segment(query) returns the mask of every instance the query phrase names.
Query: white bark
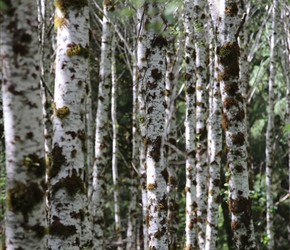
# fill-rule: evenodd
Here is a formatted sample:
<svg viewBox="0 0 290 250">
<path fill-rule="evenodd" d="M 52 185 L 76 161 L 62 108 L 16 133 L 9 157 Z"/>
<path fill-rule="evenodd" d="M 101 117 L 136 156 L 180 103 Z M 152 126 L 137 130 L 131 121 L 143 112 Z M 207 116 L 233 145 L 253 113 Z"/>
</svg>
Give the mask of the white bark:
<svg viewBox="0 0 290 250">
<path fill-rule="evenodd" d="M 115 231 L 117 239 L 117 250 L 123 250 L 123 245 L 121 232 L 122 230 L 121 226 L 120 209 L 119 189 L 118 160 L 118 142 L 117 140 L 118 136 L 118 132 L 117 109 L 117 91 L 116 60 L 115 54 L 116 46 L 116 39 L 113 34 L 112 43 L 112 50 L 111 69 L 112 79 L 111 102 L 111 116 L 113 132 L 112 151 L 112 173 L 114 200 L 114 211 L 115 227 Z"/>
<path fill-rule="evenodd" d="M 220 169 L 221 165 L 222 143 L 222 130 L 220 125 L 221 123 L 221 107 L 220 86 L 219 82 L 217 78 L 217 73 L 215 70 L 214 75 L 211 75 L 210 100 L 209 111 L 209 126 L 208 130 L 209 138 L 208 144 L 209 148 L 209 184 L 208 201 L 207 214 L 206 231 L 206 235 L 205 250 L 215 250 L 217 245 L 218 235 L 218 209 L 220 202 Z M 215 55 L 214 46 L 212 46 L 211 55 L 211 63 L 214 65 L 210 66 L 214 69 L 217 64 L 217 59 Z"/>
<path fill-rule="evenodd" d="M 197 211 L 197 230 L 198 244 L 200 249 L 204 249 L 205 244 L 206 224 L 207 205 L 208 183 L 207 135 L 207 126 L 206 121 L 208 117 L 208 105 L 207 88 L 208 82 L 207 78 L 208 70 L 208 55 L 207 50 L 208 45 L 207 30 L 206 31 L 207 23 L 207 9 L 206 2 L 202 0 L 194 0 L 194 21 L 193 19 L 194 26 L 195 39 L 196 61 L 196 138 L 196 182 L 197 184 L 196 189 Z"/>
<path fill-rule="evenodd" d="M 148 215 L 147 219 L 148 227 L 148 245 L 149 249 L 155 249 L 164 250 L 168 249 L 167 208 L 166 175 L 167 170 L 164 161 L 162 142 L 165 131 L 165 101 L 164 97 L 165 91 L 165 74 L 166 68 L 165 57 L 167 41 L 162 32 L 164 29 L 161 15 L 164 4 L 155 2 L 146 4 L 145 13 L 144 12 L 145 20 L 146 37 L 148 42 L 146 45 L 145 55 L 148 64 L 144 79 L 146 86 L 146 144 L 147 150 L 146 154 L 147 176 L 147 187 Z"/>
<path fill-rule="evenodd" d="M 194 42 L 194 31 L 192 23 L 193 14 L 193 10 L 194 6 L 192 1 L 188 0 L 184 0 L 184 14 L 185 38 L 185 64 L 186 62 L 185 71 L 186 99 L 186 107 L 185 130 L 186 164 L 186 184 L 185 188 L 186 194 L 186 209 L 185 246 L 185 250 L 192 250 L 197 248 L 197 243 L 196 210 L 197 206 L 196 195 L 196 174 L 195 163 L 196 165 L 195 156 L 195 138 L 196 140 L 195 133 L 196 122 L 195 95 L 195 79 L 196 81 L 195 72 L 195 50 L 193 40 Z"/>
<path fill-rule="evenodd" d="M 138 32 L 137 43 L 137 62 L 138 72 L 137 76 L 138 88 L 138 108 L 139 124 L 138 122 L 141 137 L 139 150 L 140 154 L 139 172 L 141 176 L 140 181 L 141 190 L 142 212 L 143 240 L 143 246 L 144 250 L 148 250 L 148 229 L 146 220 L 147 218 L 147 194 L 146 183 L 147 179 L 146 168 L 146 150 L 145 146 L 146 138 L 146 113 L 145 90 L 145 85 L 144 76 L 147 69 L 147 59 L 145 53 L 145 48 L 147 43 L 147 39 L 144 33 L 144 23 L 143 14 L 144 10 L 143 6 L 137 9 L 137 20 L 138 24 L 137 28 Z"/>
<path fill-rule="evenodd" d="M 130 192 L 131 196 L 128 214 L 128 222 L 126 235 L 127 239 L 126 249 L 131 250 L 140 249 L 140 241 L 137 245 L 137 202 L 139 183 L 138 172 L 139 174 L 139 153 L 140 137 L 138 127 L 138 120 L 137 122 L 138 114 L 138 83 L 137 79 L 138 73 L 137 58 L 135 55 L 133 65 L 133 75 L 132 79 L 133 85 L 133 97 L 132 120 L 132 152 L 131 183 Z"/>
<path fill-rule="evenodd" d="M 266 211 L 266 227 L 267 239 L 268 239 L 267 243 L 268 249 L 274 249 L 274 236 L 273 213 L 273 209 L 274 203 L 273 205 L 272 182 L 272 169 L 274 164 L 273 159 L 274 150 L 273 146 L 274 142 L 274 120 L 275 116 L 274 111 L 274 103 L 275 99 L 274 90 L 275 79 L 276 69 L 275 65 L 276 63 L 275 47 L 276 39 L 276 27 L 277 29 L 276 20 L 276 15 L 278 4 L 276 0 L 273 1 L 272 16 L 272 31 L 270 43 L 270 70 L 268 90 L 268 121 L 266 135 L 266 153 L 265 151 L 266 159 Z"/>
<path fill-rule="evenodd" d="M 29 250 L 47 249 L 46 244 L 46 235 L 47 229 L 45 207 L 45 164 L 43 131 L 40 92 L 39 82 L 40 80 L 39 69 L 38 36 L 37 9 L 36 4 L 18 0 L 10 3 L 2 20 L 0 33 L 1 43 L 1 50 L 0 54 L 2 75 L 3 107 L 5 134 L 6 164 L 6 218 L 5 227 L 6 249 L 25 249 Z"/>
<path fill-rule="evenodd" d="M 231 1 L 225 0 L 221 11 L 217 13 L 211 7 L 211 16 L 218 18 L 212 21 L 219 26 L 215 26 L 219 32 L 217 38 L 218 76 L 220 83 L 223 107 L 223 118 L 222 122 L 225 132 L 227 151 L 227 162 L 229 175 L 229 198 L 228 202 L 231 214 L 231 226 L 234 233 L 235 249 L 255 249 L 256 247 L 253 229 L 253 224 L 250 198 L 249 193 L 248 172 L 246 159 L 247 155 L 245 139 L 246 133 L 245 120 L 244 99 L 241 92 L 239 78 L 239 63 L 240 49 L 237 40 L 242 23 L 238 16 L 238 6 L 236 1 Z M 213 6 L 212 1 L 209 1 L 209 6 Z"/>
<path fill-rule="evenodd" d="M 56 66 L 56 72 L 54 98 L 53 141 L 52 156 L 52 165 L 50 171 L 50 235 L 48 243 L 50 249 L 80 249 L 91 246 L 92 237 L 87 218 L 87 196 L 84 179 L 85 165 L 86 140 L 85 125 L 85 89 L 89 79 L 88 64 L 89 28 L 88 15 L 89 17 L 89 9 L 86 2 L 72 4 L 68 5 L 61 1 L 55 1 L 56 7 L 55 22 L 62 20 L 57 29 Z"/>
<path fill-rule="evenodd" d="M 93 192 L 92 196 L 93 210 L 92 212 L 94 217 L 93 220 L 94 230 L 93 228 L 94 248 L 92 249 L 99 250 L 104 249 L 104 236 L 105 224 L 104 211 L 106 187 L 105 176 L 108 163 L 107 155 L 108 151 L 108 125 L 109 127 L 108 119 L 110 104 L 111 74 L 111 49 L 112 29 L 111 24 L 107 18 L 108 13 L 111 6 L 111 2 L 104 3 L 103 13 L 104 11 L 102 26 L 102 39 L 101 50 L 100 73 L 100 79 L 98 91 L 98 102 L 96 118 L 95 148 L 95 159 L 93 173 Z"/>
</svg>

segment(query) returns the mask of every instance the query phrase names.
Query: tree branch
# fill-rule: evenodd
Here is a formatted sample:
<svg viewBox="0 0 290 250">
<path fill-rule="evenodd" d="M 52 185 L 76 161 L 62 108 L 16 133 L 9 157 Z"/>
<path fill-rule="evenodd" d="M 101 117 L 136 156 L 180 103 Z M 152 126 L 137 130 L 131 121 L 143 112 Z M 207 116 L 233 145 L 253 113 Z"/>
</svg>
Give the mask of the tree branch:
<svg viewBox="0 0 290 250">
<path fill-rule="evenodd" d="M 244 24 L 246 19 L 247 13 L 244 13 L 240 24 L 238 28 L 236 33 L 235 34 L 235 35 L 236 41 L 239 36 L 239 34 Z"/>
</svg>

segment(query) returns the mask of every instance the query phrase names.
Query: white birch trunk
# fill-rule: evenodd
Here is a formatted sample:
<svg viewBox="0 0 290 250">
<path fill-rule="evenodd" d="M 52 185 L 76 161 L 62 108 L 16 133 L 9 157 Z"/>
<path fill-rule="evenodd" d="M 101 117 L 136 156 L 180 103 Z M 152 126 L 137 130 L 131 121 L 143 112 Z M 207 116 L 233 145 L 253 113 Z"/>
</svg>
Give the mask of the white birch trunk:
<svg viewBox="0 0 290 250">
<path fill-rule="evenodd" d="M 249 24 L 247 21 L 243 26 L 243 27 L 240 33 L 240 37 L 238 39 L 239 44 L 240 48 L 240 56 L 239 60 L 240 72 L 239 77 L 241 84 L 241 93 L 245 99 L 244 105 L 245 115 L 246 137 L 245 135 L 246 140 L 247 158 L 247 167 L 249 171 L 249 183 L 253 177 L 253 172 L 251 166 L 251 159 L 249 139 L 250 124 L 249 123 L 249 104 L 247 101 L 248 92 L 249 88 L 250 76 L 250 71 L 248 57 L 250 51 L 249 40 Z M 239 11 L 239 17 L 242 18 L 245 14 L 249 15 L 250 6 L 250 2 L 248 0 L 242 1 L 238 3 Z M 251 183 L 249 185 L 251 189 Z"/>
<path fill-rule="evenodd" d="M 38 36 L 37 7 L 36 4 L 18 0 L 10 3 L 2 20 L 0 34 L 2 75 L 3 108 L 5 135 L 6 161 L 6 220 L 5 225 L 6 249 L 10 250 L 15 249 L 23 249 L 27 250 L 46 249 L 46 236 L 47 228 L 45 208 L 45 162 L 41 104 L 39 83 L 40 79 L 39 69 Z"/>
<path fill-rule="evenodd" d="M 206 231 L 206 235 L 205 250 L 213 250 L 217 249 L 218 231 L 218 209 L 220 202 L 220 169 L 221 165 L 222 145 L 222 130 L 220 125 L 221 123 L 221 107 L 220 86 L 219 82 L 217 78 L 217 72 L 210 71 L 215 74 L 211 76 L 210 98 L 209 113 L 208 135 L 209 141 L 208 140 L 209 151 L 209 182 L 208 201 L 207 214 Z M 215 55 L 214 47 L 214 43 L 212 40 L 211 55 L 211 60 L 213 71 L 217 64 L 217 59 Z"/>
<path fill-rule="evenodd" d="M 196 92 L 195 89 L 195 59 L 196 57 L 194 45 L 194 31 L 192 23 L 194 5 L 192 1 L 188 0 L 184 0 L 184 14 L 185 38 L 185 64 L 186 62 L 185 71 L 186 99 L 186 107 L 185 130 L 186 163 L 186 184 L 185 188 L 186 194 L 186 205 L 185 214 L 186 212 L 185 241 L 185 249 L 190 250 L 197 249 L 197 237 L 196 214 L 197 205 L 196 196 L 196 178 L 195 143 L 196 112 L 195 105 L 196 100 L 195 96 Z"/>
<path fill-rule="evenodd" d="M 165 91 L 165 78 L 166 64 L 165 60 L 167 40 L 161 33 L 164 29 L 161 15 L 164 4 L 153 1 L 152 3 L 145 3 L 145 21 L 146 37 L 148 42 L 146 45 L 145 55 L 148 64 L 144 79 L 146 86 L 146 144 L 147 150 L 146 154 L 147 176 L 147 188 L 148 214 L 147 218 L 148 228 L 148 245 L 149 249 L 155 249 L 164 250 L 168 249 L 167 207 L 166 176 L 167 169 L 164 162 L 163 145 L 163 140 L 165 133 L 165 101 L 164 97 Z"/>
<path fill-rule="evenodd" d="M 265 154 L 266 158 L 266 182 L 265 180 L 266 188 L 266 227 L 267 239 L 268 239 L 267 243 L 268 249 L 274 249 L 274 235 L 273 214 L 273 210 L 274 202 L 273 204 L 272 183 L 272 170 L 274 166 L 273 157 L 274 150 L 273 146 L 274 142 L 274 120 L 275 116 L 274 111 L 274 103 L 275 99 L 274 90 L 275 79 L 276 69 L 275 65 L 276 63 L 275 47 L 276 39 L 276 27 L 277 29 L 276 20 L 276 15 L 278 4 L 276 0 L 273 1 L 272 16 L 272 32 L 270 42 L 270 70 L 268 90 L 268 121 L 266 135 L 266 150 Z"/>
<path fill-rule="evenodd" d="M 87 137 L 87 142 L 86 163 L 86 182 L 87 186 L 88 202 L 88 209 L 90 213 L 92 212 L 92 202 L 91 200 L 93 191 L 92 178 L 93 174 L 94 154 L 94 124 L 92 111 L 92 91 L 90 82 L 87 86 L 86 93 L 87 91 L 86 106 L 85 110 L 86 116 L 86 120 L 85 124 Z M 92 215 L 91 213 L 90 215 L 90 223 L 92 227 Z"/>
<path fill-rule="evenodd" d="M 101 53 L 100 70 L 100 79 L 98 91 L 98 102 L 96 118 L 95 147 L 95 159 L 93 171 L 93 192 L 92 196 L 93 210 L 93 221 L 94 229 L 93 227 L 94 248 L 92 249 L 99 250 L 104 249 L 105 245 L 104 239 L 105 227 L 104 209 L 106 188 L 105 175 L 108 163 L 108 150 L 109 146 L 108 142 L 109 140 L 108 129 L 109 123 L 108 119 L 110 106 L 111 73 L 111 51 L 112 29 L 111 24 L 107 18 L 112 3 L 109 1 L 105 1 L 103 9 L 104 15 L 103 14 L 102 33 Z"/>
<path fill-rule="evenodd" d="M 62 1 L 56 1 L 55 25 L 57 22 L 56 72 L 54 99 L 53 140 L 52 155 L 52 165 L 50 171 L 50 236 L 48 242 L 48 248 L 53 250 L 62 249 L 80 249 L 91 246 L 92 237 L 87 218 L 87 194 L 84 181 L 86 142 L 85 123 L 85 89 L 89 79 L 88 65 L 89 25 L 88 19 L 89 13 L 88 3 L 85 1 L 80 3 L 74 2 L 68 5 Z"/>
<path fill-rule="evenodd" d="M 146 113 L 145 90 L 145 85 L 144 76 L 147 69 L 147 58 L 145 54 L 145 49 L 147 42 L 147 38 L 144 33 L 144 20 L 143 15 L 144 9 L 142 5 L 137 11 L 138 33 L 137 42 L 137 62 L 138 72 L 137 76 L 138 88 L 138 105 L 139 127 L 141 139 L 140 140 L 139 154 L 140 154 L 139 172 L 141 176 L 140 181 L 141 191 L 142 211 L 142 215 L 143 239 L 141 239 L 143 242 L 143 249 L 146 250 L 148 249 L 148 233 L 147 212 L 147 193 L 146 184 L 147 180 L 146 167 L 146 150 L 145 146 L 146 140 Z"/>
<path fill-rule="evenodd" d="M 207 30 L 206 31 L 207 23 L 207 6 L 203 0 L 194 0 L 194 27 L 195 39 L 196 61 L 196 134 L 196 182 L 197 184 L 196 189 L 197 211 L 197 228 L 198 244 L 200 249 L 204 249 L 205 244 L 206 224 L 207 205 L 208 183 L 207 135 L 207 124 L 206 124 L 208 109 L 207 87 L 208 83 L 207 77 L 208 71 L 208 55 L 207 50 L 208 45 Z"/>
<path fill-rule="evenodd" d="M 115 230 L 117 241 L 117 250 L 123 250 L 123 245 L 121 232 L 122 230 L 121 225 L 119 199 L 119 192 L 118 157 L 118 142 L 117 140 L 118 136 L 118 132 L 117 109 L 117 83 L 115 54 L 116 46 L 116 39 L 113 34 L 112 43 L 112 50 L 111 69 L 112 79 L 111 102 L 111 116 L 113 132 L 112 151 L 112 173 L 114 200 L 114 212 L 115 226 Z"/>
<path fill-rule="evenodd" d="M 240 49 L 237 40 L 242 23 L 238 16 L 238 6 L 236 1 L 230 1 L 226 0 L 221 4 L 219 9 L 214 9 L 213 1 L 209 1 L 211 13 L 215 27 L 219 32 L 217 38 L 218 76 L 221 90 L 223 111 L 222 122 L 225 132 L 227 152 L 227 163 L 229 175 L 229 197 L 228 202 L 231 214 L 231 226 L 234 233 L 235 249 L 256 249 L 256 244 L 253 229 L 253 224 L 251 207 L 251 203 L 249 195 L 249 188 L 247 162 L 246 161 L 247 157 L 246 144 L 245 110 L 244 99 L 241 92 L 239 78 L 239 63 Z"/>
</svg>

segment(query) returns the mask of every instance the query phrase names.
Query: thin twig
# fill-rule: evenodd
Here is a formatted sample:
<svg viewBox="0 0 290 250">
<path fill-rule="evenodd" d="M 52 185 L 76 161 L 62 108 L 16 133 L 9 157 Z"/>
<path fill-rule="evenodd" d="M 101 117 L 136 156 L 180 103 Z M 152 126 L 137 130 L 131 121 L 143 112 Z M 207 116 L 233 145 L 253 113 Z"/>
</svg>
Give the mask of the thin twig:
<svg viewBox="0 0 290 250">
<path fill-rule="evenodd" d="M 236 41 L 239 36 L 239 34 L 244 24 L 246 19 L 247 13 L 244 13 L 240 24 L 237 31 L 235 35 Z"/>
<path fill-rule="evenodd" d="M 47 89 L 47 91 L 51 97 L 52 99 L 53 97 L 53 93 L 52 92 L 46 83 L 43 77 L 44 76 L 40 76 L 40 78 L 42 82 L 45 89 L 46 91 Z"/>
</svg>

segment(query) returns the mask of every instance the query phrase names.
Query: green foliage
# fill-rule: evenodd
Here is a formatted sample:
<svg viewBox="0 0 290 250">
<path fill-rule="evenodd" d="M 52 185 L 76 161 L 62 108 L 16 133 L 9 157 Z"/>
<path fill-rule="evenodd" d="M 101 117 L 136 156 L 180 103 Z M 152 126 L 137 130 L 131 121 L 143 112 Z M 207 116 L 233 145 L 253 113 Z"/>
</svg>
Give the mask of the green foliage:
<svg viewBox="0 0 290 250">
<path fill-rule="evenodd" d="M 133 9 L 128 6 L 124 6 L 121 10 L 120 12 L 120 16 L 123 17 L 132 17 L 135 13 Z"/>
<path fill-rule="evenodd" d="M 0 10 L 2 11 L 6 11 L 10 8 L 9 7 L 6 2 L 5 4 L 5 1 L 0 1 Z"/>
</svg>

